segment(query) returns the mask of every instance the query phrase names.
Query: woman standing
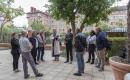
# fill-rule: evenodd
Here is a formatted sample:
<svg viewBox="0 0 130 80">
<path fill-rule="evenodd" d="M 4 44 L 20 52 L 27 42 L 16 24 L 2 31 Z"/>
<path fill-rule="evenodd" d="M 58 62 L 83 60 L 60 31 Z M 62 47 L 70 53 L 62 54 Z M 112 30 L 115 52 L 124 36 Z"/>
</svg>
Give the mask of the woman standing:
<svg viewBox="0 0 130 80">
<path fill-rule="evenodd" d="M 88 57 L 88 61 L 86 63 L 92 62 L 90 63 L 93 64 L 94 64 L 95 56 L 94 52 L 96 47 L 96 35 L 94 31 L 92 30 L 90 33 L 90 34 L 87 39 L 88 47 L 88 54 L 89 52 Z M 91 59 L 92 59 L 92 60 L 91 61 Z"/>
<path fill-rule="evenodd" d="M 20 50 L 19 41 L 17 38 L 16 33 L 13 33 L 11 36 L 11 44 L 12 50 L 11 48 L 11 53 L 13 57 L 13 71 L 17 72 L 21 71 L 18 69 L 18 62 L 20 55 L 19 48 Z"/>
<path fill-rule="evenodd" d="M 57 30 L 52 30 L 54 31 L 51 37 L 52 37 L 52 56 L 55 57 L 54 61 L 59 61 L 60 51 L 61 42 L 60 41 L 59 36 L 56 31 Z"/>
</svg>

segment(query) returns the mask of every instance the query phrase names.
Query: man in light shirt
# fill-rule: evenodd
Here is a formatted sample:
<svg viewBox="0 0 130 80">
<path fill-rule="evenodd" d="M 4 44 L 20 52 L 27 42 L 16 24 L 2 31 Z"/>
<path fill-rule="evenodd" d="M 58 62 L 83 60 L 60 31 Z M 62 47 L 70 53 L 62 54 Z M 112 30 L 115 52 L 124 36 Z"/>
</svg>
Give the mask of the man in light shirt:
<svg viewBox="0 0 130 80">
<path fill-rule="evenodd" d="M 27 62 L 29 62 L 30 66 L 31 66 L 36 77 L 40 77 L 44 75 L 43 74 L 38 72 L 38 71 L 35 64 L 34 60 L 31 54 L 32 45 L 31 44 L 27 37 L 27 32 L 23 31 L 21 35 L 21 37 L 19 41 L 21 53 L 22 55 L 22 60 L 23 64 L 24 76 L 25 80 L 27 78 L 29 78 L 28 69 Z"/>
</svg>

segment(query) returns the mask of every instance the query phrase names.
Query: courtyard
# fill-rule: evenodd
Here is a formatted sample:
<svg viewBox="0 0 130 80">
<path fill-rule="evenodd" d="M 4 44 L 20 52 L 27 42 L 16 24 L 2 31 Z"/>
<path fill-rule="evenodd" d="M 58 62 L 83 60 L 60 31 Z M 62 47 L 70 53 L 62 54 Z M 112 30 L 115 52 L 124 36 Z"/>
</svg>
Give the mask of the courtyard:
<svg viewBox="0 0 130 80">
<path fill-rule="evenodd" d="M 111 66 L 106 66 L 104 72 L 99 72 L 97 68 L 96 69 L 95 65 L 87 64 L 85 64 L 85 74 L 83 76 L 79 77 L 72 75 L 77 71 L 76 68 L 77 70 L 76 62 L 73 62 L 73 64 L 66 64 L 64 63 L 65 59 L 66 58 L 60 57 L 60 61 L 58 62 L 54 62 L 52 57 L 51 56 L 51 51 L 47 50 L 46 49 L 44 59 L 46 60 L 45 62 L 41 62 L 37 67 L 39 71 L 40 72 L 44 74 L 44 76 L 39 78 L 35 78 L 35 77 L 32 70 L 31 69 L 29 65 L 29 72 L 31 76 L 28 80 L 114 80 L 114 76 L 110 67 Z M 12 57 L 10 53 L 10 50 L 0 50 L 0 71 L 1 69 L 0 74 L 0 80 L 24 80 L 22 66 L 21 56 L 19 62 L 19 67 L 21 71 L 22 72 L 16 73 L 15 74 L 12 70 Z M 85 55 L 84 57 L 86 60 L 87 56 L 87 55 Z"/>
</svg>

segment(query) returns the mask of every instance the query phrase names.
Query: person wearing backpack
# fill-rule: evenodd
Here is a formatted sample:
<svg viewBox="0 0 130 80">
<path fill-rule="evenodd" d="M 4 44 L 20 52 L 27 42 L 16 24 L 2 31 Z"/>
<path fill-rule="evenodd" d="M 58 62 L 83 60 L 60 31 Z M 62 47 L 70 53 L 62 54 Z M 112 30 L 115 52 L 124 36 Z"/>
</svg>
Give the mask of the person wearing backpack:
<svg viewBox="0 0 130 80">
<path fill-rule="evenodd" d="M 106 47 L 107 41 L 107 37 L 106 33 L 101 30 L 101 28 L 96 28 L 96 41 L 97 53 L 98 63 L 96 67 L 99 68 L 99 71 L 104 71 L 105 61 L 106 52 L 107 48 Z"/>
<path fill-rule="evenodd" d="M 94 51 L 95 53 L 96 45 L 96 35 L 94 31 L 92 30 L 90 33 L 90 34 L 87 38 L 86 40 L 88 44 L 88 61 L 85 63 L 90 63 L 91 61 L 91 64 L 94 64 L 95 56 Z"/>
<path fill-rule="evenodd" d="M 73 38 L 73 34 L 71 33 L 71 29 L 69 29 L 68 32 L 65 37 L 65 43 L 66 47 L 67 59 L 65 63 L 68 63 L 69 61 L 70 58 L 70 64 L 72 64 L 73 58 L 72 50 L 73 44 L 72 46 Z"/>
<path fill-rule="evenodd" d="M 73 74 L 76 76 L 82 76 L 83 72 L 84 74 L 84 69 L 85 65 L 84 64 L 84 60 L 83 56 L 85 52 L 86 44 L 86 39 L 84 35 L 80 30 L 81 29 L 77 29 L 77 33 L 75 39 L 75 44 L 74 44 L 76 52 L 76 56 L 78 68 L 78 72 Z"/>
</svg>

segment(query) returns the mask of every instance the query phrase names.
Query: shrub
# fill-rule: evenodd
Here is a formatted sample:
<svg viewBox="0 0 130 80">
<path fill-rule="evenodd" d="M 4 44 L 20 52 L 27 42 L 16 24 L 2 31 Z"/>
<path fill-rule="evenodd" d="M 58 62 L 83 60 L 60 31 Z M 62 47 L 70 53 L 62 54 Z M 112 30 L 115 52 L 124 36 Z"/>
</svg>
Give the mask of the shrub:
<svg viewBox="0 0 130 80">
<path fill-rule="evenodd" d="M 108 51 L 108 57 L 117 56 L 121 53 L 122 48 L 124 48 L 126 44 L 127 38 L 128 37 L 109 37 L 109 40 L 113 41 L 112 42 L 112 47 L 110 51 Z"/>
</svg>

